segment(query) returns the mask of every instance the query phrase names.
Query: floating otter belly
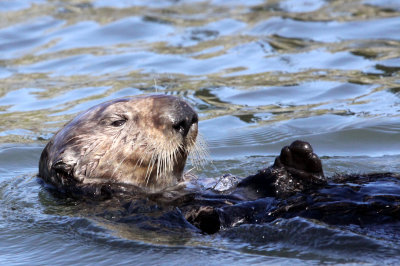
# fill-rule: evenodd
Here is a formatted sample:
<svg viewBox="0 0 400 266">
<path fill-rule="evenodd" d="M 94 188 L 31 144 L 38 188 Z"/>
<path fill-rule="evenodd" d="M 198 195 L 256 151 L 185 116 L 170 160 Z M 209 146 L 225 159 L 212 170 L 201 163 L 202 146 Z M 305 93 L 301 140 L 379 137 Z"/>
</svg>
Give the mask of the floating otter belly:
<svg viewBox="0 0 400 266">
<path fill-rule="evenodd" d="M 195 111 L 184 101 L 176 97 L 163 95 L 128 97 L 106 102 L 93 107 L 74 118 L 55 134 L 42 152 L 39 165 L 39 176 L 46 182 L 61 190 L 68 192 L 83 192 L 92 188 L 103 190 L 108 186 L 116 186 L 116 184 L 131 185 L 131 190 L 135 187 L 147 191 L 157 191 L 175 185 L 181 181 L 185 164 L 189 152 L 196 148 L 196 139 L 198 131 L 198 117 Z"/>
<path fill-rule="evenodd" d="M 198 115 L 185 101 L 172 96 L 154 95 L 123 98 L 100 104 L 77 116 L 56 133 L 42 152 L 39 164 L 39 177 L 58 190 L 74 196 L 87 196 L 99 198 L 127 195 L 124 200 L 134 201 L 139 198 L 151 201 L 160 206 L 165 205 L 177 207 L 184 218 L 203 232 L 214 233 L 224 228 L 246 223 L 259 223 L 268 222 L 278 218 L 288 218 L 296 216 L 318 219 L 330 224 L 357 224 L 361 225 L 377 223 L 396 222 L 400 220 L 400 176 L 390 173 L 337 176 L 328 179 L 324 175 L 321 162 L 309 143 L 302 141 L 295 141 L 289 146 L 283 147 L 274 164 L 242 180 L 226 175 L 223 180 L 229 186 L 217 184 L 213 189 L 177 192 L 172 189 L 183 180 L 183 172 L 188 154 L 192 151 L 198 154 L 200 145 L 196 144 Z M 126 215 L 134 215 L 128 207 Z"/>
</svg>

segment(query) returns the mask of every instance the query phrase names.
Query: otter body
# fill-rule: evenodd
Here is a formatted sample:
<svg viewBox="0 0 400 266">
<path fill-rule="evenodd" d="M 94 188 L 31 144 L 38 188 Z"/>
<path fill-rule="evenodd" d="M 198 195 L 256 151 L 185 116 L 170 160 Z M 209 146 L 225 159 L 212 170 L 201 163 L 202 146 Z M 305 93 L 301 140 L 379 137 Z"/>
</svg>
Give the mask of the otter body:
<svg viewBox="0 0 400 266">
<path fill-rule="evenodd" d="M 203 232 L 214 233 L 221 229 L 245 223 L 259 223 L 268 222 L 278 218 L 288 218 L 296 216 L 317 219 L 330 224 L 357 224 L 363 226 L 367 224 L 395 222 L 400 221 L 400 176 L 390 173 L 338 176 L 329 179 L 324 176 L 321 162 L 309 143 L 302 141 L 295 141 L 289 146 L 284 146 L 273 165 L 237 182 L 234 176 L 230 186 L 223 191 L 210 188 L 205 190 L 186 190 L 180 186 L 183 176 L 183 170 L 188 154 L 193 150 L 198 153 L 199 146 L 196 142 L 198 117 L 194 110 L 184 101 L 172 96 L 155 95 L 123 98 L 100 104 L 79 115 L 68 123 L 52 138 L 43 151 L 39 164 L 39 177 L 59 191 L 70 195 L 97 198 L 124 197 L 124 206 L 130 206 L 139 199 L 150 201 L 159 206 L 177 207 L 181 216 Z M 133 215 L 132 208 L 127 208 L 126 216 Z M 127 221 L 126 217 L 120 221 Z"/>
<path fill-rule="evenodd" d="M 230 193 L 221 196 L 217 190 L 210 193 L 204 193 L 188 204 L 186 215 L 187 220 L 203 231 L 209 233 L 215 233 L 221 229 L 239 225 L 270 222 L 278 218 L 291 218 L 297 216 L 319 220 L 331 225 L 344 225 L 353 224 L 364 226 L 386 223 L 400 222 L 400 175 L 391 173 L 374 173 L 362 175 L 338 175 L 327 179 L 323 173 L 321 161 L 313 151 L 309 143 L 299 140 L 282 148 L 281 153 L 276 159 L 273 165 L 261 170 L 254 175 L 249 176 L 242 180 L 233 188 L 229 188 Z"/>
</svg>

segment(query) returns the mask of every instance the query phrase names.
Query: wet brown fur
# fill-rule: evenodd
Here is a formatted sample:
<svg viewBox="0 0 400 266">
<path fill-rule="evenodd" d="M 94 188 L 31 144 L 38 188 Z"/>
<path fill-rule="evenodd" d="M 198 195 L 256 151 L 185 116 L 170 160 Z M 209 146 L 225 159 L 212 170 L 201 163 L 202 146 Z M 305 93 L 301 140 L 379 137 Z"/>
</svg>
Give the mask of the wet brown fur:
<svg viewBox="0 0 400 266">
<path fill-rule="evenodd" d="M 60 189 L 64 189 L 69 186 L 82 186 L 91 184 L 112 183 L 120 183 L 133 185 L 152 192 L 172 186 L 182 181 L 184 168 L 189 152 L 195 149 L 199 150 L 199 145 L 195 145 L 198 132 L 197 115 L 187 103 L 173 96 L 161 95 L 151 95 L 122 98 L 100 104 L 82 113 L 73 119 L 57 132 L 47 145 L 42 153 L 39 165 L 39 175 L 44 181 L 53 185 Z M 193 119 L 192 123 L 184 135 L 173 128 L 176 119 Z M 125 123 L 120 127 L 112 124 L 124 119 Z M 188 112 L 194 118 L 187 118 Z M 194 153 L 201 154 L 201 150 Z"/>
</svg>

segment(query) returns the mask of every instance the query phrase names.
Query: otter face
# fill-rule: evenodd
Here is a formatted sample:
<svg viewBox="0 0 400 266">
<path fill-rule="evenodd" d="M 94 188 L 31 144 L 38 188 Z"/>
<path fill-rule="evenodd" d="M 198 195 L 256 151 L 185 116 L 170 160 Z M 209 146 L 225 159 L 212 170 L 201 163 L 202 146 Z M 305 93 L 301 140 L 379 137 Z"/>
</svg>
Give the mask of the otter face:
<svg viewBox="0 0 400 266">
<path fill-rule="evenodd" d="M 67 124 L 54 136 L 43 151 L 39 166 L 39 176 L 46 181 L 59 187 L 81 183 L 85 184 L 92 183 L 113 182 L 131 184 L 153 191 L 159 190 L 176 184 L 182 180 L 183 171 L 189 152 L 199 148 L 196 142 L 198 131 L 198 117 L 195 111 L 184 101 L 172 96 L 160 95 L 152 95 L 118 99 L 98 105 L 79 115 Z"/>
</svg>

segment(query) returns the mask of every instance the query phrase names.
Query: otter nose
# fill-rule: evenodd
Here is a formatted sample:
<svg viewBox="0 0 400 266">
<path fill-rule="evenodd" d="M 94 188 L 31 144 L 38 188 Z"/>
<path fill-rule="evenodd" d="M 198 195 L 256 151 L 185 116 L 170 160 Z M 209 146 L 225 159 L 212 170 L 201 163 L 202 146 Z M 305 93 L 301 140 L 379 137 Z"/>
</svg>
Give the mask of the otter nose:
<svg viewBox="0 0 400 266">
<path fill-rule="evenodd" d="M 193 124 L 197 124 L 198 122 L 198 116 L 196 112 L 185 102 L 183 102 L 183 101 L 179 103 L 178 112 L 176 112 L 173 118 L 173 122 L 172 125 L 173 129 L 180 133 L 183 137 L 186 137 L 189 131 Z"/>
</svg>

